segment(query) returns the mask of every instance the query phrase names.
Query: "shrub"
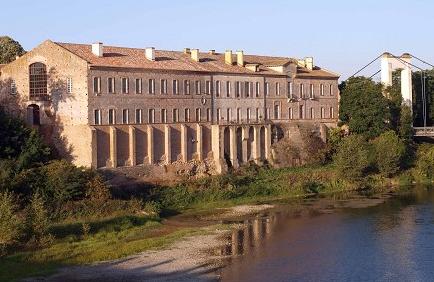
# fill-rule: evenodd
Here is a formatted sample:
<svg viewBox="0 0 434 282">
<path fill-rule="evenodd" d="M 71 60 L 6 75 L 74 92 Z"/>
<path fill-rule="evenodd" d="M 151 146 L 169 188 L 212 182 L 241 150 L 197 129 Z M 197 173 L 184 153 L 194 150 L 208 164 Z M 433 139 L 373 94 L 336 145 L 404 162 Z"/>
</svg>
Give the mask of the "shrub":
<svg viewBox="0 0 434 282">
<path fill-rule="evenodd" d="M 89 180 L 87 184 L 86 185 L 86 197 L 95 202 L 97 202 L 101 203 L 105 202 L 111 198 L 111 193 L 109 189 L 100 175 L 96 175 L 96 176 Z"/>
<path fill-rule="evenodd" d="M 21 237 L 23 233 L 22 226 L 23 219 L 17 214 L 18 208 L 14 195 L 10 192 L 0 192 L 0 256 L 5 254 L 8 248 L 13 245 L 17 243 Z"/>
<path fill-rule="evenodd" d="M 50 219 L 47 211 L 45 205 L 43 198 L 37 193 L 35 193 L 32 198 L 30 204 L 28 218 L 28 225 L 30 238 L 30 242 L 35 244 L 39 246 L 46 246 L 52 243 L 53 239 L 51 235 L 48 231 L 50 223 Z"/>
<path fill-rule="evenodd" d="M 336 165 L 340 176 L 349 180 L 357 180 L 361 178 L 365 175 L 366 171 L 370 164 L 369 159 L 369 148 L 368 144 L 364 138 L 360 135 L 351 135 L 345 138 L 344 138 L 339 147 L 334 159 Z"/>
<path fill-rule="evenodd" d="M 399 171 L 401 161 L 405 153 L 405 144 L 398 136 L 395 132 L 390 130 L 382 134 L 373 141 L 375 156 L 375 163 L 380 173 L 388 177 L 394 174 Z"/>
<path fill-rule="evenodd" d="M 416 155 L 416 170 L 419 175 L 432 179 L 434 175 L 434 146 L 430 144 L 423 144 L 418 147 Z"/>
</svg>

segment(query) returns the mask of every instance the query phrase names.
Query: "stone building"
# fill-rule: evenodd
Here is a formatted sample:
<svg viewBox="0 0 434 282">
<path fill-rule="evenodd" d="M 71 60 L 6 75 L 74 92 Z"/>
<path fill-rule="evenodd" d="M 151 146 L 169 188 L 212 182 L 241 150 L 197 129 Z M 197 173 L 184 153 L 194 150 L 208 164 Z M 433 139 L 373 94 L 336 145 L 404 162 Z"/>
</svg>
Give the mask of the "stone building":
<svg viewBox="0 0 434 282">
<path fill-rule="evenodd" d="M 101 43 L 85 44 L 58 43 L 47 40 L 21 57 L 1 68 L 0 76 L 3 87 L 1 94 L 7 109 L 26 118 L 29 124 L 39 127 L 41 132 L 56 146 L 60 153 L 78 165 L 110 168 L 151 164 L 166 164 L 208 159 L 213 161 L 217 172 L 224 170 L 228 165 L 236 167 L 249 161 L 260 162 L 271 159 L 271 144 L 291 131 L 281 129 L 288 125 L 313 124 L 318 127 L 335 126 L 338 118 L 338 75 L 315 66 L 312 57 L 301 60 L 285 57 L 247 55 L 242 51 L 218 53 L 213 50 L 207 52 L 186 48 L 182 51 L 170 51 L 105 46 Z"/>
</svg>

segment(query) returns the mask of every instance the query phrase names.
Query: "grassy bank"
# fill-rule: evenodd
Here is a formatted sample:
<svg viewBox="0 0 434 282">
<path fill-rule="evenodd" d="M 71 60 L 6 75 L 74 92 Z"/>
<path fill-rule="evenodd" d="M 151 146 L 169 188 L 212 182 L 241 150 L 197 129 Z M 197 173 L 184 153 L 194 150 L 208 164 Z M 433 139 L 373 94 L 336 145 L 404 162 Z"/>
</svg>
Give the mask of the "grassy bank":
<svg viewBox="0 0 434 282">
<path fill-rule="evenodd" d="M 385 178 L 378 175 L 372 175 L 360 182 L 349 182 L 338 177 L 334 165 L 324 166 L 272 169 L 253 166 L 244 168 L 234 173 L 186 181 L 170 187 L 156 187 L 141 195 L 145 201 L 152 202 L 160 208 L 163 214 L 195 212 L 199 210 L 206 210 L 211 211 L 215 208 L 247 203 L 254 203 L 281 199 L 300 198 L 315 194 L 328 194 L 354 190 L 403 184 L 414 181 L 407 172 L 401 174 L 393 178 Z M 135 214 L 113 217 L 96 220 L 91 217 L 73 220 L 69 219 L 53 224 L 50 228 L 50 232 L 55 238 L 54 243 L 48 247 L 37 249 L 29 248 L 0 259 L 0 281 L 9 281 L 36 275 L 46 275 L 52 273 L 61 266 L 83 264 L 120 258 L 146 250 L 164 247 L 178 239 L 189 235 L 202 234 L 205 230 L 196 228 L 176 228 L 162 224 L 160 216 L 139 216 Z"/>
</svg>

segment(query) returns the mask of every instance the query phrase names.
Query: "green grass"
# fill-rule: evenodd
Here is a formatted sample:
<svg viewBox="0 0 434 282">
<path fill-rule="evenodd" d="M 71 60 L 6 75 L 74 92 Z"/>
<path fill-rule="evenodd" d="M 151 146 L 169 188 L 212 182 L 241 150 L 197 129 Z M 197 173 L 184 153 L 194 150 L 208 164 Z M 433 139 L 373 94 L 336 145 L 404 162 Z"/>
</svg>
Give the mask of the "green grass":
<svg viewBox="0 0 434 282">
<path fill-rule="evenodd" d="M 73 233 L 63 239 L 59 239 L 50 247 L 37 250 L 17 253 L 0 259 L 0 281 L 13 281 L 27 277 L 51 274 L 56 271 L 59 267 L 69 265 L 85 264 L 100 261 L 111 260 L 120 258 L 146 250 L 164 247 L 183 237 L 201 234 L 207 231 L 203 229 L 193 228 L 184 228 L 172 230 L 167 230 L 158 220 L 150 219 L 145 221 L 141 221 L 141 225 L 133 226 L 130 224 L 125 224 L 125 218 L 123 225 L 117 225 L 120 219 L 110 219 L 101 230 L 84 238 L 82 236 Z M 57 230 L 63 228 L 67 229 L 71 227 L 67 225 L 63 226 L 56 226 Z M 92 224 L 98 224 L 102 225 L 102 222 Z"/>
</svg>

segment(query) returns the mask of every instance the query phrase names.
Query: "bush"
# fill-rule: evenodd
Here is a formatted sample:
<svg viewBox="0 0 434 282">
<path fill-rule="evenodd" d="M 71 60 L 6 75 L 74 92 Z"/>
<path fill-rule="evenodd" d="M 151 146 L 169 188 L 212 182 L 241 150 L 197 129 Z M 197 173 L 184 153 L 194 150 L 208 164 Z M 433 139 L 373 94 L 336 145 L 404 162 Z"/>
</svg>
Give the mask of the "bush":
<svg viewBox="0 0 434 282">
<path fill-rule="evenodd" d="M 418 147 L 416 155 L 416 170 L 418 174 L 422 176 L 427 178 L 432 179 L 434 175 L 434 146 L 431 144 L 423 144 Z"/>
<path fill-rule="evenodd" d="M 369 147 L 366 141 L 363 136 L 357 135 L 350 135 L 344 139 L 339 146 L 336 154 L 334 160 L 336 165 L 340 176 L 349 180 L 358 180 L 364 176 L 370 164 L 369 157 Z"/>
<path fill-rule="evenodd" d="M 398 172 L 400 168 L 401 161 L 405 153 L 405 144 L 398 136 L 395 132 L 390 130 L 382 134 L 373 141 L 375 156 L 375 162 L 376 166 L 381 174 L 388 177 Z"/>
<path fill-rule="evenodd" d="M 46 246 L 52 243 L 53 239 L 51 235 L 48 231 L 50 223 L 48 212 L 47 212 L 43 198 L 36 192 L 32 197 L 28 213 L 28 229 L 30 237 L 30 242 L 38 246 Z"/>
<path fill-rule="evenodd" d="M 23 219 L 17 214 L 18 208 L 14 195 L 10 192 L 0 192 L 0 256 L 4 255 L 7 251 L 9 247 L 17 243 L 22 236 L 23 232 L 22 227 Z"/>
</svg>

